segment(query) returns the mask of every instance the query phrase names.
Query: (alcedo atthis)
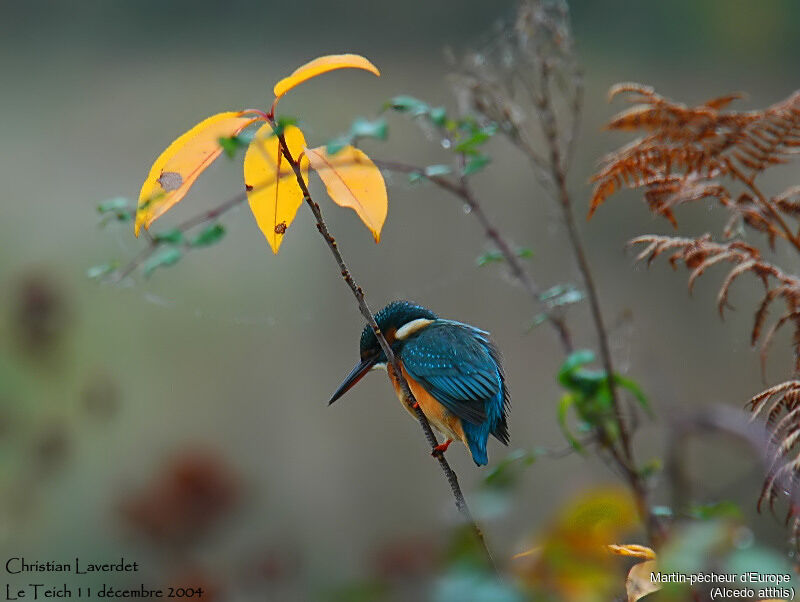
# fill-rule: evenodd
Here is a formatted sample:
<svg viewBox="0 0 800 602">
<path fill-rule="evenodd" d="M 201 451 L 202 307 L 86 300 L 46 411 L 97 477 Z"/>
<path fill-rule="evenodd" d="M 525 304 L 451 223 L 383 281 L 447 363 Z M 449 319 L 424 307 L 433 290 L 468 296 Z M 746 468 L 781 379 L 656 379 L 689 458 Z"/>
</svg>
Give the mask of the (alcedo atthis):
<svg viewBox="0 0 800 602">
<path fill-rule="evenodd" d="M 488 464 L 487 447 L 488 438 L 491 434 L 506 446 L 509 441 L 507 418 L 510 402 L 499 352 L 485 331 L 464 323 L 440 318 L 429 309 L 407 301 L 394 301 L 374 315 L 376 322 L 398 360 L 404 377 L 419 406 L 431 425 L 441 432 L 446 439 L 435 451 L 444 452 L 453 440 L 460 440 L 467 446 L 477 466 Z M 397 396 L 411 415 L 416 418 L 415 411 L 405 403 L 398 378 L 381 347 L 373 330 L 367 324 L 360 337 L 360 361 L 332 396 L 329 405 L 341 397 L 372 369 L 386 369 Z"/>
</svg>

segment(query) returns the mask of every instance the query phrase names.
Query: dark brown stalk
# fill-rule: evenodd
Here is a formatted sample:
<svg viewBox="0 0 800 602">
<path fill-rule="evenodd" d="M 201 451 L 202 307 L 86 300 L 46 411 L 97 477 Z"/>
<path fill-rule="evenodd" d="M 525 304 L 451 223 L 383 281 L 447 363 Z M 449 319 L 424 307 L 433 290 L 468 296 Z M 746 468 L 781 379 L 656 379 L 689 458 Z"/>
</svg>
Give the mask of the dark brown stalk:
<svg viewBox="0 0 800 602">
<path fill-rule="evenodd" d="M 539 93 L 532 92 L 532 99 L 538 110 L 539 122 L 549 153 L 549 170 L 555 189 L 556 199 L 561 211 L 571 248 L 585 287 L 598 342 L 601 362 L 608 377 L 608 384 L 613 409 L 619 429 L 619 434 L 622 450 L 618 450 L 612 443 L 609 447 L 612 454 L 623 470 L 634 492 L 639 510 L 651 537 L 660 537 L 660 528 L 649 509 L 646 487 L 637 470 L 627 426 L 623 416 L 614 378 L 615 373 L 607 332 L 600 305 L 599 296 L 585 250 L 577 227 L 567 186 L 565 168 L 566 163 L 559 143 L 555 113 L 551 104 L 550 91 L 550 64 L 543 56 L 540 60 L 541 89 Z"/>
<path fill-rule="evenodd" d="M 305 201 L 314 215 L 319 233 L 324 239 L 336 262 L 342 276 L 356 299 L 360 312 L 374 333 L 386 357 L 400 384 L 404 397 L 404 402 L 414 411 L 434 456 L 437 460 L 449 484 L 455 500 L 455 504 L 465 522 L 469 525 L 484 553 L 489 567 L 497 574 L 497 569 L 480 527 L 472 516 L 458 481 L 457 476 L 442 453 L 435 450 L 438 443 L 437 438 L 402 374 L 398 360 L 376 323 L 374 316 L 366 302 L 363 290 L 355 281 L 340 252 L 336 241 L 329 231 L 319 206 L 311 196 L 299 165 L 287 147 L 283 133 L 279 132 L 273 122 L 273 127 L 279 140 L 282 153 L 293 170 Z"/>
</svg>

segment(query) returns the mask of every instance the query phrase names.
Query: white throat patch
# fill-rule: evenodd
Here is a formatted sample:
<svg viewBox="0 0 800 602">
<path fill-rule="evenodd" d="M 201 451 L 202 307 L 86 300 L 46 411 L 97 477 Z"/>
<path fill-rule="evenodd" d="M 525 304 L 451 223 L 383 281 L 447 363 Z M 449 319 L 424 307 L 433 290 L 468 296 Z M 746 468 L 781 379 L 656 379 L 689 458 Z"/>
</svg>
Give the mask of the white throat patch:
<svg viewBox="0 0 800 602">
<path fill-rule="evenodd" d="M 395 336 L 397 340 L 403 340 L 415 333 L 426 327 L 434 321 L 430 319 L 421 318 L 410 321 L 396 331 Z"/>
</svg>

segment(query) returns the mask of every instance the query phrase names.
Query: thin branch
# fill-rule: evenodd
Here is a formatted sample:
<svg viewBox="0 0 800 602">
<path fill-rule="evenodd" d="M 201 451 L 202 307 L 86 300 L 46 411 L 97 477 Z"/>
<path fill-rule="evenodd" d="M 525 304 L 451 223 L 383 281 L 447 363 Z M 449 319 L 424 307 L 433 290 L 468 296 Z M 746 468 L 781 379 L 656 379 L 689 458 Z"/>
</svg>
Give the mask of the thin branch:
<svg viewBox="0 0 800 602">
<path fill-rule="evenodd" d="M 525 269 L 508 242 L 490 220 L 480 203 L 468 185 L 466 178 L 461 178 L 458 183 L 442 176 L 424 176 L 437 186 L 458 198 L 470 208 L 470 213 L 476 217 L 483 229 L 485 234 L 496 246 L 508 265 L 512 274 L 520 283 L 526 291 L 537 308 L 541 309 L 548 321 L 556 331 L 563 347 L 567 354 L 571 353 L 573 349 L 572 338 L 564 317 L 558 315 L 541 300 L 542 291 Z M 419 174 L 424 175 L 424 169 L 401 162 L 373 160 L 377 166 L 386 170 L 409 174 Z"/>
<path fill-rule="evenodd" d="M 541 82 L 541 89 L 538 94 L 534 92 L 532 99 L 538 110 L 539 122 L 549 153 L 550 175 L 552 179 L 571 247 L 585 286 L 598 342 L 601 362 L 608 377 L 608 383 L 612 406 L 618 427 L 622 449 L 618 450 L 613 444 L 609 445 L 610 451 L 625 473 L 635 495 L 641 516 L 644 520 L 651 537 L 661 538 L 662 533 L 659 523 L 650 511 L 647 499 L 647 489 L 636 467 L 628 429 L 623 416 L 614 377 L 615 373 L 607 331 L 600 306 L 599 296 L 585 250 L 577 227 L 567 186 L 564 155 L 559 144 L 557 123 L 550 96 L 551 74 L 550 64 L 547 58 L 539 55 Z"/>
<path fill-rule="evenodd" d="M 374 315 L 367 304 L 363 290 L 354 280 L 350 271 L 346 264 L 334 238 L 330 233 L 325 222 L 319 205 L 312 199 L 298 162 L 294 158 L 288 148 L 283 133 L 278 131 L 275 123 L 271 122 L 279 140 L 282 153 L 293 170 L 305 201 L 315 217 L 318 231 L 325 241 L 335 260 L 342 276 L 356 299 L 360 312 L 374 333 L 401 388 L 405 402 L 414 412 L 423 430 L 425 437 L 449 484 L 457 507 L 463 518 L 473 531 L 484 552 L 490 568 L 497 574 L 497 569 L 481 529 L 472 515 L 460 487 L 456 473 L 452 469 L 443 454 L 435 449 L 438 444 L 437 438 L 404 378 L 399 362 L 375 321 Z"/>
</svg>

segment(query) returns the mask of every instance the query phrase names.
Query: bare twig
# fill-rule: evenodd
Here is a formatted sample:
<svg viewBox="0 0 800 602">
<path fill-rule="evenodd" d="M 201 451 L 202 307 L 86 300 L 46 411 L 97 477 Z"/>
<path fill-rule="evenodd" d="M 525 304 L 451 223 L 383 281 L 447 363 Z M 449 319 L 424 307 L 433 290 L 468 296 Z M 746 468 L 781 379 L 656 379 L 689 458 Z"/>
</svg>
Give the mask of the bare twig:
<svg viewBox="0 0 800 602">
<path fill-rule="evenodd" d="M 466 178 L 460 178 L 459 182 L 455 182 L 443 176 L 424 176 L 440 188 L 452 194 L 466 204 L 483 229 L 486 236 L 494 243 L 508 265 L 512 274 L 520 283 L 531 298 L 534 305 L 543 312 L 548 321 L 555 330 L 566 353 L 571 353 L 573 349 L 572 338 L 564 317 L 551 310 L 541 299 L 542 292 L 537 284 L 524 268 L 518 257 L 502 234 L 491 221 L 469 186 Z M 425 174 L 422 168 L 394 161 L 385 161 L 375 160 L 375 165 L 387 170 L 410 174 L 414 173 Z"/>
</svg>

